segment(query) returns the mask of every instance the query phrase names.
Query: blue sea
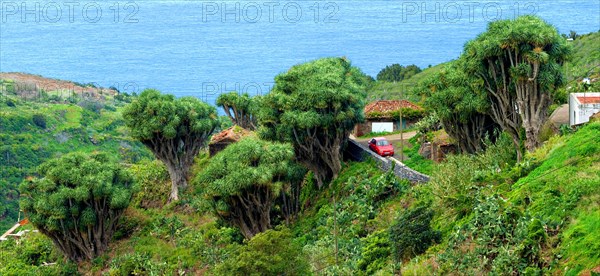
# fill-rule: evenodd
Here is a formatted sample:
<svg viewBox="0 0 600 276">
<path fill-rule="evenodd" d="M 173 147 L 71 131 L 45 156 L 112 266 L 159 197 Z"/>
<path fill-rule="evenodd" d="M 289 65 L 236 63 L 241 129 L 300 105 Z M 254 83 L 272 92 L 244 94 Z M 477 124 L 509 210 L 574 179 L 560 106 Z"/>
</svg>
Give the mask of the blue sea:
<svg viewBox="0 0 600 276">
<path fill-rule="evenodd" d="M 266 94 L 273 84 L 273 77 L 294 65 L 327 56 L 345 56 L 366 73 L 374 77 L 380 69 L 392 63 L 415 64 L 421 67 L 438 64 L 458 57 L 465 43 L 482 32 L 490 21 L 530 14 L 538 15 L 557 27 L 561 34 L 573 30 L 580 34 L 598 31 L 600 27 L 600 0 L 533 1 L 285 1 L 13 1 L 0 0 L 0 72 L 24 72 L 85 83 L 91 82 L 104 87 L 113 86 L 125 92 L 138 92 L 145 88 L 153 88 L 180 96 L 193 95 L 213 104 L 218 93 L 234 90 L 256 94 Z"/>
</svg>

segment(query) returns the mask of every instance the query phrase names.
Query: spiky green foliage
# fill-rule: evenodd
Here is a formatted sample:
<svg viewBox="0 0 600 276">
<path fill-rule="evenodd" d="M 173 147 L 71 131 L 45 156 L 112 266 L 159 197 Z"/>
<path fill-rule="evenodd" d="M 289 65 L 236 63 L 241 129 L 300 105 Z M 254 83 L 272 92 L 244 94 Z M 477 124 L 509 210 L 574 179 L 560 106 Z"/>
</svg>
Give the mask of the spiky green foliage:
<svg viewBox="0 0 600 276">
<path fill-rule="evenodd" d="M 44 178 L 35 178 L 24 181 L 20 188 L 21 196 L 21 206 L 33 225 L 52 240 L 57 247 L 70 259 L 74 261 L 90 260 L 104 252 L 115 230 L 119 219 L 125 208 L 129 205 L 132 195 L 132 178 L 120 165 L 111 161 L 106 154 L 96 154 L 72 153 L 57 159 L 50 160 L 39 167 L 39 172 Z"/>
<path fill-rule="evenodd" d="M 187 187 L 187 178 L 194 159 L 201 149 L 205 146 L 209 136 L 214 130 L 217 125 L 217 117 L 215 108 L 193 97 L 176 98 L 172 95 L 161 94 L 158 90 L 148 89 L 142 92 L 139 97 L 124 109 L 123 115 L 126 125 L 130 128 L 132 136 L 139 140 L 151 150 L 157 158 L 167 166 L 172 184 L 169 200 L 179 200 L 178 189 Z"/>
<path fill-rule="evenodd" d="M 463 58 L 466 62 L 466 72 L 479 78 L 491 104 L 491 114 L 495 121 L 513 136 L 513 140 L 518 141 L 521 127 L 525 128 L 526 138 L 525 146 L 528 150 L 532 150 L 540 145 L 539 133 L 548 116 L 547 112 L 552 100 L 554 92 L 564 84 L 562 65 L 569 57 L 571 49 L 553 26 L 535 16 L 528 15 L 511 20 L 501 20 L 490 23 L 486 31 L 473 40 L 467 43 L 464 50 Z"/>
<path fill-rule="evenodd" d="M 247 93 L 241 94 L 237 92 L 233 91 L 231 92 L 222 94 L 218 96 L 216 104 L 220 107 L 222 107 L 225 113 L 234 124 L 246 129 L 252 130 L 256 129 L 256 121 L 255 114 L 257 110 L 257 99 L 250 97 Z"/>
<path fill-rule="evenodd" d="M 350 62 L 344 58 L 326 58 L 294 66 L 286 72 L 276 76 L 274 89 L 263 98 L 259 113 L 260 133 L 263 138 L 293 143 L 298 160 L 314 173 L 317 183 L 321 187 L 324 182 L 336 177 L 341 168 L 342 148 L 346 142 L 350 132 L 356 124 L 364 120 L 363 111 L 367 78 L 358 68 L 351 66 Z"/>
<path fill-rule="evenodd" d="M 489 104 L 484 93 L 480 92 L 477 86 L 473 84 L 474 80 L 462 71 L 460 61 L 454 61 L 446 66 L 444 69 L 424 81 L 420 86 L 420 90 L 422 95 L 426 96 L 425 105 L 428 109 L 434 111 L 448 134 L 456 141 L 462 152 L 473 153 L 483 149 L 485 137 L 494 135 L 494 130 L 498 127 L 487 114 L 489 110 Z"/>
<path fill-rule="evenodd" d="M 299 182 L 304 174 L 303 170 L 293 163 L 294 155 L 293 148 L 288 144 L 272 143 L 253 138 L 246 138 L 229 146 L 213 158 L 197 179 L 205 195 L 213 201 L 214 211 L 225 221 L 240 228 L 245 237 L 249 239 L 258 233 L 263 232 L 271 228 L 272 222 L 271 214 L 283 216 L 290 216 L 298 210 L 298 204 Z M 271 211 L 280 197 L 282 203 L 278 207 L 276 212 Z"/>
</svg>

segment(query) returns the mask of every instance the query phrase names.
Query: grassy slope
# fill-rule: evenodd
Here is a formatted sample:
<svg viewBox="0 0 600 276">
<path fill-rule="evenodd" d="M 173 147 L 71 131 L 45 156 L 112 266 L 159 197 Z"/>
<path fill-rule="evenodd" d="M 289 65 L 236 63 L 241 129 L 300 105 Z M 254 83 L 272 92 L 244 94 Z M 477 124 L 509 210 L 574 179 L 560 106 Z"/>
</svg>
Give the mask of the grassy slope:
<svg viewBox="0 0 600 276">
<path fill-rule="evenodd" d="M 566 66 L 566 73 L 569 81 L 581 81 L 583 78 L 588 77 L 597 81 L 600 76 L 600 46 L 600 32 L 593 33 L 584 35 L 571 42 L 573 46 L 574 51 L 572 59 Z"/>
<path fill-rule="evenodd" d="M 412 89 L 416 84 L 442 69 L 445 63 L 444 63 L 428 68 L 408 79 L 397 83 L 383 82 L 376 82 L 372 88 L 368 92 L 368 101 L 383 99 L 387 100 L 406 99 L 416 102 L 420 102 L 422 100 L 420 96 L 411 93 Z"/>
<path fill-rule="evenodd" d="M 600 269 L 600 239 L 597 238 L 600 225 L 600 144 L 597 139 L 600 135 L 600 122 L 595 122 L 572 134 L 565 136 L 555 136 L 541 148 L 529 155 L 529 161 L 521 165 L 516 165 L 514 169 L 501 172 L 486 183 L 480 185 L 490 187 L 489 193 L 498 195 L 507 201 L 506 209 L 514 208 L 531 218 L 539 219 L 546 228 L 546 239 L 541 248 L 541 255 L 550 265 L 545 273 L 575 275 Z M 471 216 L 456 220 L 452 217 L 440 216 L 437 225 L 453 225 L 452 229 L 442 229 L 444 240 L 438 245 L 431 248 L 428 252 L 413 259 L 403 267 L 403 274 L 408 275 L 436 274 L 444 262 L 438 258 L 447 251 L 452 252 L 448 242 L 453 234 L 471 221 Z M 459 246 L 461 254 L 473 253 L 472 243 L 468 240 Z M 515 180 L 514 172 L 522 170 L 523 166 L 534 166 L 531 171 Z M 490 272 L 482 268 L 468 271 L 478 274 L 486 274 Z M 463 195 L 457 194 L 446 194 L 445 197 L 452 198 Z M 512 251 L 520 247 L 509 247 Z M 500 223 L 498 227 L 506 227 Z M 472 178 L 479 172 L 474 172 Z M 423 188 L 428 189 L 426 184 Z"/>
<path fill-rule="evenodd" d="M 575 274 L 584 269 L 591 269 L 600 265 L 600 239 L 598 239 L 598 232 L 600 225 L 600 144 L 597 139 L 600 135 L 600 123 L 596 122 L 585 127 L 573 135 L 556 139 L 533 155 L 545 159 L 541 165 L 513 185 L 507 194 L 513 204 L 517 206 L 523 206 L 524 199 L 529 197 L 530 203 L 523 208 L 549 225 L 557 225 L 561 228 L 559 234 L 560 244 L 551 252 L 561 256 L 559 268 L 566 268 L 570 274 Z"/>
</svg>

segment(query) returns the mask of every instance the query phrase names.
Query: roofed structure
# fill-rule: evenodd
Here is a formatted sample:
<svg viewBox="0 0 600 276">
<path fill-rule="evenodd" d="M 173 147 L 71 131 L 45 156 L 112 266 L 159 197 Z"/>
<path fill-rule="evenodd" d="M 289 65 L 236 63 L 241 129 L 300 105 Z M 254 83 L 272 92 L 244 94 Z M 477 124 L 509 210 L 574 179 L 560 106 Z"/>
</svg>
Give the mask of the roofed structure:
<svg viewBox="0 0 600 276">
<path fill-rule="evenodd" d="M 364 123 L 357 124 L 353 132 L 354 135 L 358 137 L 374 132 L 393 132 L 409 127 L 414 124 L 417 120 L 423 116 L 423 108 L 407 100 L 378 100 L 365 105 L 364 112 L 366 119 Z M 401 110 L 404 110 L 401 115 L 400 112 Z"/>
<path fill-rule="evenodd" d="M 236 125 L 233 126 L 218 133 L 212 136 L 211 140 L 209 143 L 209 152 L 210 156 L 213 156 L 225 148 L 230 144 L 237 142 L 243 138 L 252 134 L 252 132 Z"/>
<path fill-rule="evenodd" d="M 370 113 L 371 114 L 375 113 L 379 115 L 391 115 L 392 112 L 398 111 L 403 108 L 418 110 L 423 110 L 423 108 L 407 100 L 377 100 L 379 101 L 372 102 L 366 105 L 364 109 L 364 113 L 368 118 Z"/>
<path fill-rule="evenodd" d="M 569 120 L 571 126 L 580 125 L 588 122 L 591 116 L 600 111 L 600 92 L 585 92 L 583 93 L 571 93 L 569 96 Z"/>
</svg>

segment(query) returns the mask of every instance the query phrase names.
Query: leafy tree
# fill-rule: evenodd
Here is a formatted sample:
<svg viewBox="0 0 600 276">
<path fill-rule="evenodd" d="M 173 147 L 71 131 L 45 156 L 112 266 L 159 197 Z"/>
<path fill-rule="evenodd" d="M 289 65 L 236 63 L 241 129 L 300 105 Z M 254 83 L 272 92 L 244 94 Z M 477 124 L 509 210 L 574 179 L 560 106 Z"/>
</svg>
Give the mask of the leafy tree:
<svg viewBox="0 0 600 276">
<path fill-rule="evenodd" d="M 529 150 L 534 150 L 540 143 L 540 131 L 548 116 L 548 109 L 552 101 L 553 93 L 564 84 L 562 65 L 569 56 L 571 49 L 554 27 L 535 16 L 521 16 L 514 20 L 501 20 L 490 23 L 486 32 L 480 35 L 465 46 L 463 57 L 466 62 L 466 72 L 479 78 L 491 104 L 491 114 L 493 119 L 506 131 L 511 134 L 515 143 L 520 143 L 520 128 L 524 127 L 526 138 L 525 146 Z"/>
<path fill-rule="evenodd" d="M 326 58 L 294 66 L 286 72 L 276 76 L 274 89 L 267 95 L 263 97 L 259 111 L 260 135 L 264 138 L 292 143 L 299 161 L 314 173 L 318 186 L 322 187 L 324 182 L 336 177 L 341 168 L 342 149 L 347 141 L 350 132 L 356 124 L 364 120 L 364 100 L 366 96 L 365 87 L 368 79 L 358 68 L 352 67 L 349 61 L 344 58 Z"/>
<path fill-rule="evenodd" d="M 222 275 L 310 275 L 310 268 L 305 258 L 302 253 L 302 247 L 292 240 L 293 236 L 290 230 L 285 228 L 280 230 L 269 230 L 263 233 L 257 235 L 249 241 L 247 245 L 243 247 L 238 254 L 233 255 L 223 263 L 216 267 L 215 274 Z"/>
<path fill-rule="evenodd" d="M 484 142 L 486 137 L 490 137 L 494 135 L 494 130 L 498 127 L 487 113 L 489 109 L 489 104 L 484 93 L 479 93 L 477 86 L 473 84 L 473 80 L 466 75 L 455 62 L 423 82 L 420 92 L 426 96 L 425 106 L 430 110 L 435 111 L 446 132 L 457 142 L 460 149 L 464 152 L 473 153 L 482 150 L 485 144 Z"/>
<path fill-rule="evenodd" d="M 156 90 L 146 89 L 135 100 L 124 109 L 123 115 L 126 125 L 130 128 L 132 136 L 139 140 L 153 152 L 156 158 L 162 161 L 168 169 L 172 184 L 169 201 L 178 200 L 178 189 L 187 187 L 187 178 L 192 164 L 200 149 L 205 146 L 209 136 L 217 125 L 217 117 L 215 108 L 192 97 L 185 97 L 176 99 L 173 95 L 165 95 Z"/>
<path fill-rule="evenodd" d="M 90 155 L 82 153 L 72 153 L 57 159 L 51 160 L 39 166 L 39 172 L 44 178 L 31 178 L 24 181 L 20 186 L 21 198 L 21 207 L 33 225 L 53 241 L 56 246 L 70 259 L 77 262 L 84 260 L 90 260 L 104 252 L 116 229 L 117 223 L 123 212 L 128 206 L 132 197 L 132 178 L 120 165 L 110 160 L 106 154 L 97 153 Z"/>
<path fill-rule="evenodd" d="M 578 35 L 576 31 L 571 30 L 569 33 L 568 38 L 570 38 L 574 40 L 580 37 L 579 33 Z"/>
<path fill-rule="evenodd" d="M 288 144 L 273 143 L 253 138 L 246 138 L 229 146 L 212 158 L 209 164 L 199 175 L 197 179 L 206 196 L 213 200 L 213 206 L 217 215 L 227 222 L 239 228 L 244 236 L 249 239 L 255 235 L 271 228 L 273 208 L 278 198 L 283 197 L 285 202 L 295 199 L 286 195 L 286 191 L 296 190 L 303 175 L 303 171 L 293 164 L 294 155 L 293 148 Z M 286 206 L 279 206 L 279 212 L 285 211 Z"/>
<path fill-rule="evenodd" d="M 246 129 L 251 130 L 256 129 L 256 120 L 255 116 L 256 108 L 256 100 L 252 98 L 246 93 L 240 95 L 239 93 L 233 91 L 228 93 L 222 94 L 217 98 L 217 106 L 222 107 L 226 114 L 231 120 L 234 124 Z"/>
<path fill-rule="evenodd" d="M 399 64 L 394 64 L 387 66 L 383 69 L 377 74 L 377 81 L 397 82 L 408 79 L 422 71 L 418 66 L 414 65 L 409 65 L 405 67 Z"/>
</svg>

